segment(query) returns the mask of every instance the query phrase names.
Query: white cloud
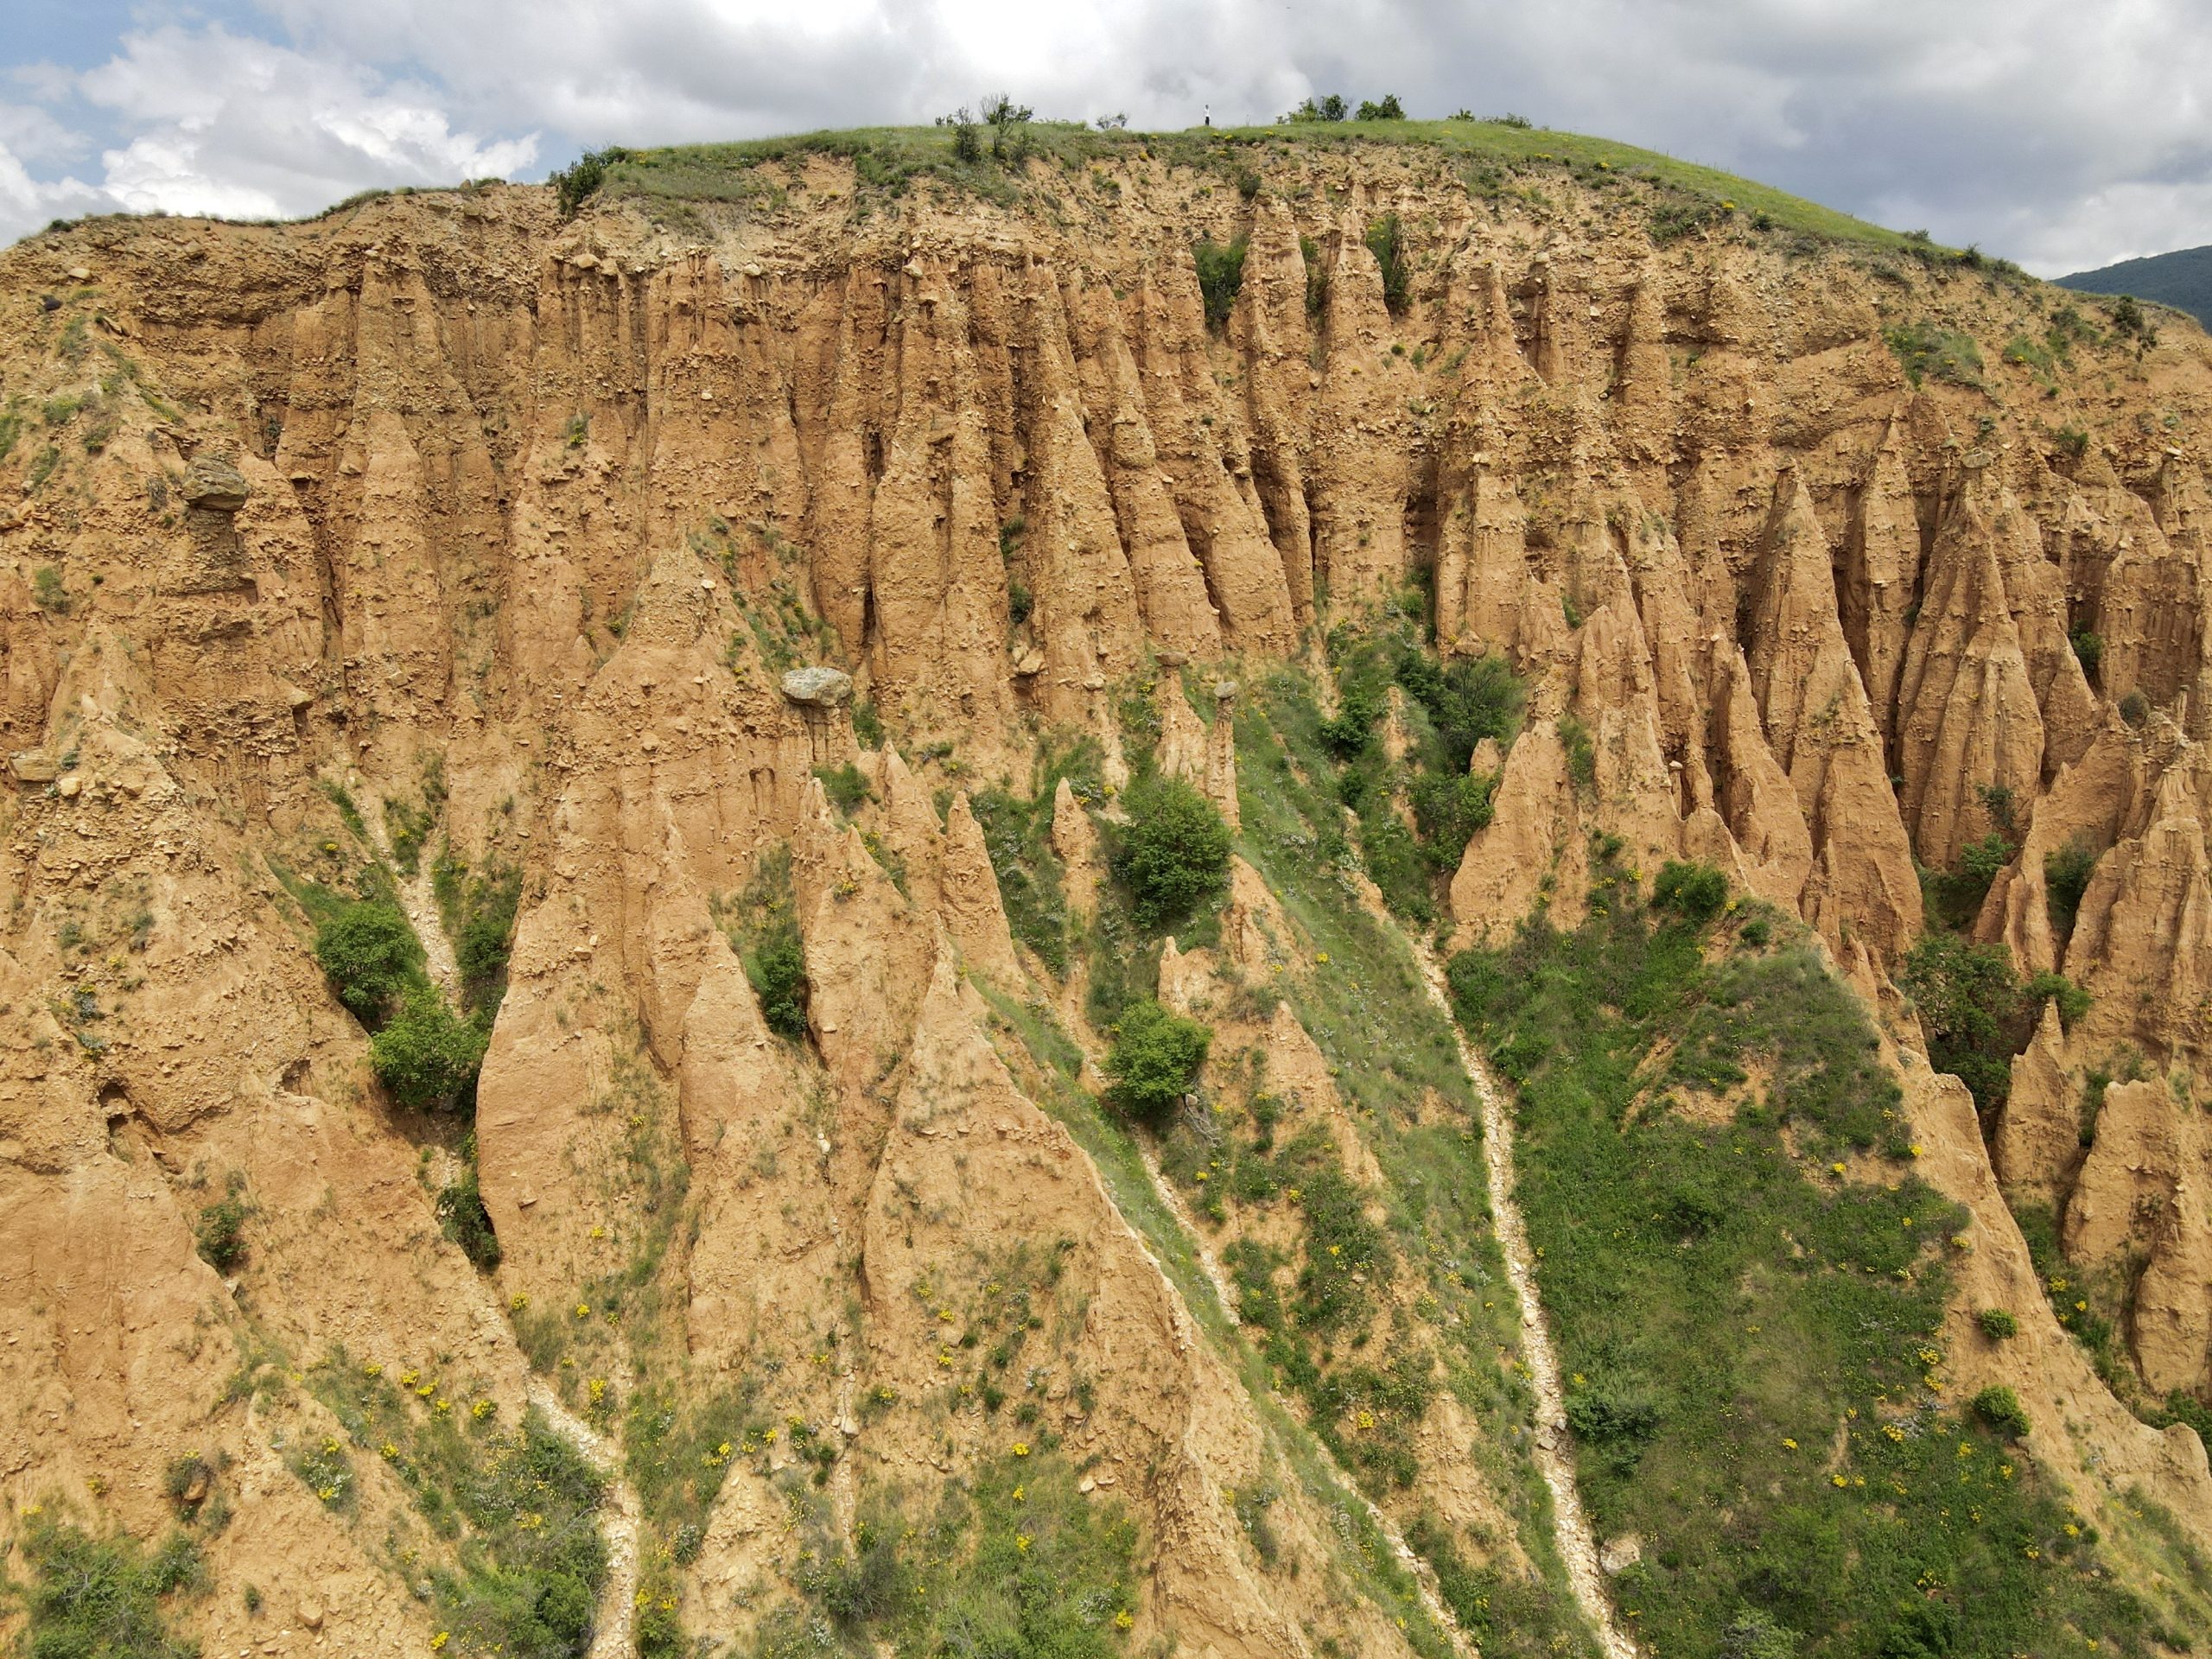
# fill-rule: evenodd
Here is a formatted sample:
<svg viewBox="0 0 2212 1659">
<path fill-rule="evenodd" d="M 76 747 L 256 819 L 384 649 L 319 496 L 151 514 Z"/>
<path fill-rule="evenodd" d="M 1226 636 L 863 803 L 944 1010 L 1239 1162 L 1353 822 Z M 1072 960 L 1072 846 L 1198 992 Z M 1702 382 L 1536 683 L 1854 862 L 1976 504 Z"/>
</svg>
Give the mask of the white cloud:
<svg viewBox="0 0 2212 1659">
<path fill-rule="evenodd" d="M 251 218 L 290 216 L 314 211 L 369 185 L 451 183 L 467 177 L 519 174 L 534 168 L 539 144 L 536 133 L 488 142 L 455 128 L 444 93 L 418 80 L 385 78 L 365 66 L 277 45 L 216 25 L 195 29 L 168 27 L 127 34 L 114 57 L 71 81 L 68 92 L 105 118 L 123 140 L 101 152 L 98 181 L 41 182 L 24 171 L 23 162 L 80 147 L 42 110 L 16 124 L 34 143 L 10 143 L 16 128 L 0 116 L 0 237 L 18 234 L 51 216 L 101 211 L 162 211 Z"/>
<path fill-rule="evenodd" d="M 589 145 L 711 140 L 821 127 L 920 121 L 1001 87 L 1052 116 L 1126 111 L 1138 126 L 1268 119 L 1312 91 L 1397 92 L 1416 113 L 1521 111 L 1548 124 L 1620 138 L 1739 171 L 1846 209 L 2057 270 L 2207 239 L 2212 159 L 2212 7 L 2192 0 L 233 0 L 259 5 L 272 41 L 237 24 L 140 29 L 122 36 L 111 60 L 59 83 L 50 67 L 16 71 L 21 110 L 56 111 L 43 124 L 0 123 L 0 235 L 29 222 L 24 194 L 45 200 L 44 169 L 88 171 L 73 101 L 113 129 L 95 188 L 111 203 L 262 213 L 306 212 L 364 186 L 516 173 Z"/>
</svg>

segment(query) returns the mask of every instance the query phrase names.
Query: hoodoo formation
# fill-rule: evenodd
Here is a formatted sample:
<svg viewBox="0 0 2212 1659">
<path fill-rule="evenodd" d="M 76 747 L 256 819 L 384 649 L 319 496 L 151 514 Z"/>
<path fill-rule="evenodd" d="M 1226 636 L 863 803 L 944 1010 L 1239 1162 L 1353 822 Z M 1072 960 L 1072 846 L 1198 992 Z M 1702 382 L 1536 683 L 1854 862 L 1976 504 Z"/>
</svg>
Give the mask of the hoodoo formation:
<svg viewBox="0 0 2212 1659">
<path fill-rule="evenodd" d="M 1283 130 L 1146 137 L 1052 128 L 969 162 L 925 132 L 610 156 L 601 177 L 377 196 L 280 226 L 157 218 L 59 225 L 0 255 L 0 1527 L 29 1652 L 78 1654 L 69 1574 L 98 1578 L 135 1652 L 627 1654 L 1718 1655 L 2181 1654 L 2212 1631 L 2212 344 L 2185 316 L 2067 293 L 1994 264 L 1595 142 L 1461 121 L 1357 143 Z"/>
</svg>

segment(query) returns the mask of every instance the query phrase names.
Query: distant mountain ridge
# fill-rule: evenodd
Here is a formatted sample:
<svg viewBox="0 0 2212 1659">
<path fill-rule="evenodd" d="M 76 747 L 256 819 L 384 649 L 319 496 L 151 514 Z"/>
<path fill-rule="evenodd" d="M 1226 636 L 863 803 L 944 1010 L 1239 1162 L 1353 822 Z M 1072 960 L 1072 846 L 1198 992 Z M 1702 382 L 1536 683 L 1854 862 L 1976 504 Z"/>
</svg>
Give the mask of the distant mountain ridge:
<svg viewBox="0 0 2212 1659">
<path fill-rule="evenodd" d="M 2132 295 L 2137 298 L 2156 301 L 2189 312 L 2212 328 L 2212 246 L 2202 246 L 2120 262 L 2106 267 L 2055 278 L 2058 285 L 2088 293 Z"/>
</svg>

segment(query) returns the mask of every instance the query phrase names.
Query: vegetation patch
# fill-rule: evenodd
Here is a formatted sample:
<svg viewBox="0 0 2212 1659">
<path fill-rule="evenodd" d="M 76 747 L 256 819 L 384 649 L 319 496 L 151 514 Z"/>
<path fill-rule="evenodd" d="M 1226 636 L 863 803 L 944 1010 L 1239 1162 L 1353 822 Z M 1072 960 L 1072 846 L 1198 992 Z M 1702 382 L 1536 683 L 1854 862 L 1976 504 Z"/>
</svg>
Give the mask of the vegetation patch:
<svg viewBox="0 0 2212 1659">
<path fill-rule="evenodd" d="M 1079 804 L 1093 810 L 1104 803 L 1103 752 L 1095 737 L 1085 735 L 1064 748 L 1049 744 L 1041 749 L 1027 798 L 993 786 L 970 797 L 970 809 L 982 830 L 1013 938 L 1033 951 L 1055 976 L 1065 977 L 1071 966 L 1071 925 L 1061 863 L 1050 839 L 1058 783 L 1065 779 Z"/>
<path fill-rule="evenodd" d="M 769 1029 L 789 1041 L 803 1041 L 807 1033 L 807 983 L 803 943 L 798 924 L 788 845 L 780 843 L 762 855 L 749 885 L 734 899 L 715 899 L 709 907 L 742 963 Z"/>
<path fill-rule="evenodd" d="M 1969 387 L 1979 387 L 1981 383 L 1982 361 L 1977 344 L 1969 334 L 1944 328 L 1924 318 L 1885 328 L 1883 336 L 1912 385 L 1917 388 L 1927 378 Z"/>
<path fill-rule="evenodd" d="M 880 1487 L 864 1497 L 850 1548 L 834 1540 L 818 1517 L 809 1526 L 810 1546 L 798 1579 L 807 1603 L 773 1612 L 764 1626 L 757 1650 L 762 1659 L 791 1659 L 837 1649 L 918 1656 L 975 1654 L 1015 1659 L 1097 1659 L 1129 1651 L 1122 1638 L 1135 1623 L 1138 1535 L 1135 1522 L 1116 1499 L 1081 1493 L 1077 1473 L 1063 1454 L 1018 1441 L 963 1481 L 949 1482 L 926 1511 L 918 1496 Z"/>
<path fill-rule="evenodd" d="M 1182 779 L 1151 775 L 1134 783 L 1123 798 L 1129 821 L 1115 833 L 1111 857 L 1112 870 L 1128 892 L 1136 923 L 1146 929 L 1166 928 L 1189 919 L 1201 906 L 1217 903 L 1226 888 L 1230 835 L 1217 809 L 1198 791 Z"/>
<path fill-rule="evenodd" d="M 1122 1009 L 1103 1068 L 1111 1080 L 1110 1098 L 1132 1116 L 1157 1124 L 1173 1112 L 1192 1085 L 1209 1051 L 1213 1033 L 1205 1025 L 1173 1014 L 1154 999 L 1145 998 L 1132 1001 Z"/>
<path fill-rule="evenodd" d="M 174 1533 L 150 1554 L 130 1536 L 95 1537 L 75 1526 L 41 1514 L 34 1508 L 28 1525 L 16 1541 L 31 1575 L 28 1585 L 0 1585 L 15 1594 L 29 1616 L 22 1649 L 33 1659 L 199 1659 L 199 1644 L 173 1633 L 168 1622 L 178 1598 L 204 1589 L 205 1576 L 197 1546 L 183 1532 Z"/>
<path fill-rule="evenodd" d="M 456 1645 L 467 1651 L 537 1659 L 574 1659 L 587 1649 L 607 1567 L 607 1551 L 595 1514 L 604 1497 L 603 1478 L 534 1412 L 512 1429 L 502 1426 L 495 1403 L 457 1378 L 410 1366 L 393 1377 L 381 1364 L 358 1363 L 339 1350 L 308 1374 L 312 1389 L 337 1417 L 346 1442 L 329 1437 L 332 1452 L 382 1462 L 405 1489 L 441 1559 L 425 1572 L 434 1601 Z"/>
<path fill-rule="evenodd" d="M 1813 1656 L 2088 1652 L 2091 1638 L 2136 1655 L 2171 1633 L 2101 1566 L 2094 1539 L 1999 1427 L 1952 1404 L 1937 1335 L 1950 1285 L 1944 1256 L 1965 1213 L 1912 1177 L 1884 1185 L 1853 1179 L 1829 1148 L 1882 1134 L 1888 1113 L 1865 1016 L 1802 944 L 1748 957 L 1739 932 L 1653 916 L 1618 872 L 1601 876 L 1588 921 L 1564 933 L 1538 916 L 1505 950 L 1463 952 L 1450 966 L 1459 1012 L 1518 1090 L 1519 1187 L 1560 1354 L 1584 1493 L 1602 1535 L 1641 1534 L 1646 1554 L 1614 1582 L 1643 1640 L 1661 1653 L 1787 1652 Z M 1772 1068 L 1772 1084 L 1721 1117 L 1675 1110 L 1681 1052 L 1695 1048 L 1702 1067 Z"/>
</svg>

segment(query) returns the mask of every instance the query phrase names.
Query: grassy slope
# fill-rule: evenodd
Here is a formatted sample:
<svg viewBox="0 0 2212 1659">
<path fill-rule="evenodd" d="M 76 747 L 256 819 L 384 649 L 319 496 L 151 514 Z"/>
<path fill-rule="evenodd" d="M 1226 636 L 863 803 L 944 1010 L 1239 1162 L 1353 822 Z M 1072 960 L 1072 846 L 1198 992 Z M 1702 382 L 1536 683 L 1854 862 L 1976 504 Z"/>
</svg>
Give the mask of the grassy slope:
<svg viewBox="0 0 2212 1659">
<path fill-rule="evenodd" d="M 2158 1605 L 2113 1584 L 2100 1541 L 2023 1452 L 1945 1391 L 1939 1331 L 1962 1213 L 1910 1174 L 1911 1148 L 1893 1140 L 1897 1092 L 1871 1058 L 1874 1039 L 1855 1003 L 1801 944 L 1767 944 L 1768 920 L 1724 921 L 1713 935 L 1646 912 L 1630 882 L 1601 882 L 1591 921 L 1571 934 L 1536 923 L 1509 950 L 1462 953 L 1451 969 L 1462 1014 L 1518 1090 L 1521 1192 L 1562 1357 L 1586 1496 L 1606 1535 L 1639 1534 L 1644 1560 L 1616 1581 L 1623 1608 L 1658 1655 L 1758 1651 L 1763 1618 L 1796 1634 L 1774 1650 L 1804 1656 L 2152 1653 L 2204 1618 L 2206 1583 L 2134 1581 Z M 1721 1097 L 1749 1071 L 1764 1073 L 1765 1086 Z"/>
<path fill-rule="evenodd" d="M 1735 175 L 1607 139 L 1493 122 L 1446 120 L 1288 124 L 1160 133 L 1092 130 L 1071 124 L 1033 123 L 1027 135 L 1039 159 L 1068 168 L 1141 154 L 1200 168 L 1221 168 L 1234 175 L 1281 146 L 1321 150 L 1371 143 L 1433 147 L 1475 176 L 1470 181 L 1486 192 L 1503 188 L 1508 179 L 1550 172 L 1592 170 L 1646 181 L 1665 189 L 1822 238 L 1891 248 L 1927 247 L 1925 243 Z M 743 201 L 774 195 L 781 184 L 756 172 L 762 165 L 823 155 L 852 159 L 863 181 L 898 190 L 916 178 L 934 178 L 1001 197 L 1010 192 L 1007 173 L 988 160 L 967 166 L 954 161 L 949 128 L 885 127 L 634 151 L 609 167 L 605 194 L 695 201 Z"/>
</svg>

